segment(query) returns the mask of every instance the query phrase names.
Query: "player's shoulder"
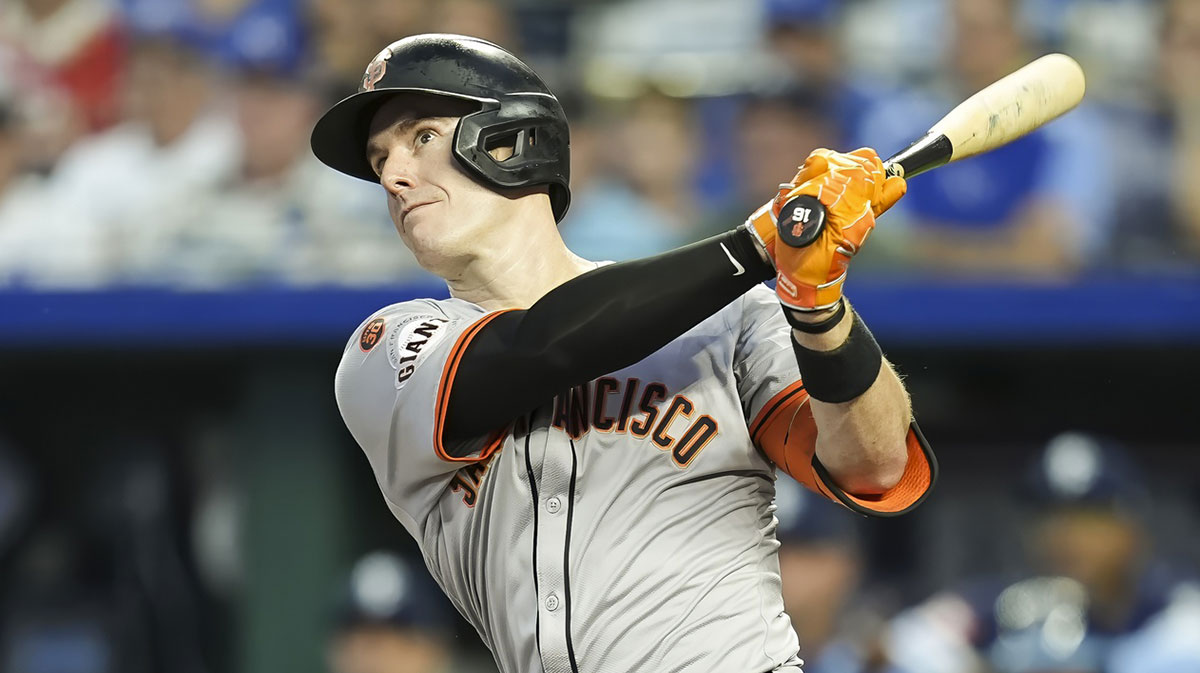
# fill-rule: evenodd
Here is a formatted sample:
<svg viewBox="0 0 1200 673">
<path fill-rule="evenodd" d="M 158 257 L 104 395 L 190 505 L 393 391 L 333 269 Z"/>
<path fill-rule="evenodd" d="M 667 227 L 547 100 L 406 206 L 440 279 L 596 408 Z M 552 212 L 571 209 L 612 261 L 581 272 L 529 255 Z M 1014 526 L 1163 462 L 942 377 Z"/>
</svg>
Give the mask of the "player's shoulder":
<svg viewBox="0 0 1200 673">
<path fill-rule="evenodd" d="M 428 323 L 424 330 L 441 331 L 445 327 L 461 321 L 472 321 L 487 312 L 479 306 L 457 299 L 426 299 L 422 298 L 391 304 L 376 311 L 361 322 L 351 335 L 345 347 L 347 354 L 356 347 L 363 353 L 369 352 L 390 333 L 420 329 L 422 323 Z"/>
<path fill-rule="evenodd" d="M 397 379 L 397 383 L 403 383 L 415 370 L 420 363 L 430 359 L 445 343 L 454 343 L 455 337 L 488 312 L 469 302 L 451 298 L 442 300 L 416 299 L 389 305 L 374 312 L 361 323 L 350 336 L 345 346 L 337 374 L 338 380 L 371 376 L 369 372 L 398 370 L 406 374 Z"/>
<path fill-rule="evenodd" d="M 370 315 L 354 330 L 346 344 L 335 377 L 335 391 L 344 416 L 347 408 L 364 404 L 364 399 L 373 396 L 385 398 L 384 391 L 398 392 L 406 388 L 412 389 L 414 377 L 424 382 L 415 386 L 422 389 L 437 383 L 428 376 L 415 377 L 418 371 L 427 371 L 426 362 L 432 362 L 433 370 L 438 370 L 459 335 L 487 311 L 471 303 L 455 299 L 416 299 L 383 307 Z"/>
<path fill-rule="evenodd" d="M 400 318 L 413 315 L 437 315 L 453 319 L 458 319 L 485 314 L 486 310 L 474 304 L 455 298 L 438 299 L 418 298 L 389 305 L 379 309 L 369 316 L 368 320 L 380 318 Z"/>
</svg>

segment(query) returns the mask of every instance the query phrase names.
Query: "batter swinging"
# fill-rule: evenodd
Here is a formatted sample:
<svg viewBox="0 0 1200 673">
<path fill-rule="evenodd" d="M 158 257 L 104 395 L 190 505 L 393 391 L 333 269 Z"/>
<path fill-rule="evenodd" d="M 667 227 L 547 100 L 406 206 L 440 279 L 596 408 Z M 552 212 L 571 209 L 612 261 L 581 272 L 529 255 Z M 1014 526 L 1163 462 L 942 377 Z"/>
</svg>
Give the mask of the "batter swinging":
<svg viewBox="0 0 1200 673">
<path fill-rule="evenodd" d="M 569 204 L 567 121 L 556 98 L 526 65 L 496 45 L 463 36 L 420 35 L 394 42 L 368 66 L 360 92 L 333 106 L 313 131 L 313 149 L 322 162 L 351 175 L 383 184 L 396 230 L 423 267 L 447 280 L 452 299 L 400 302 L 369 317 L 348 342 L 336 379 L 337 400 L 346 424 L 366 454 L 391 512 L 418 542 L 431 573 L 493 653 L 504 673 L 761 672 L 800 670 L 802 653 L 781 600 L 773 499 L 777 469 L 860 514 L 892 515 L 908 511 L 923 499 L 936 475 L 935 460 L 912 421 L 906 390 L 841 292 L 847 264 L 883 212 L 904 194 L 904 180 L 886 177 L 875 151 L 814 152 L 791 182 L 736 230 L 651 258 L 606 266 L 579 258 L 566 249 L 556 229 Z M 777 228 L 815 226 L 780 207 L 802 193 L 819 199 L 829 213 L 811 245 L 796 249 L 777 241 Z M 774 276 L 778 292 L 762 284 Z"/>
</svg>

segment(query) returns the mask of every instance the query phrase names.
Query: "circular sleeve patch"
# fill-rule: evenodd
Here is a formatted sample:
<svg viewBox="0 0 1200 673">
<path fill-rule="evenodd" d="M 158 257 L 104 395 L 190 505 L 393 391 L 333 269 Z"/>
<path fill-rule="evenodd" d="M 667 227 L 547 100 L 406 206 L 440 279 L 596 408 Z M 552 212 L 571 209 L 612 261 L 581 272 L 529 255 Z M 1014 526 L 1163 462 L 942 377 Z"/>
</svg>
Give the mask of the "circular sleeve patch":
<svg viewBox="0 0 1200 673">
<path fill-rule="evenodd" d="M 365 353 L 371 350 L 382 340 L 382 336 L 384 332 L 385 322 L 384 318 L 376 318 L 367 323 L 360 336 L 360 349 Z"/>
</svg>

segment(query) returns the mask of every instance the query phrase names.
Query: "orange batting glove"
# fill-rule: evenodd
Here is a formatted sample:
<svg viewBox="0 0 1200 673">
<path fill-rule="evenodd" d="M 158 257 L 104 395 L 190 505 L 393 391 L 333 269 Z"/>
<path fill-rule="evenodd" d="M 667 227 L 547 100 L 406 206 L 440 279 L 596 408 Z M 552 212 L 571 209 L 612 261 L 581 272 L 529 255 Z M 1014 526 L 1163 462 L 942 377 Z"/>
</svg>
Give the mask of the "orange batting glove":
<svg viewBox="0 0 1200 673">
<path fill-rule="evenodd" d="M 803 311 L 821 310 L 835 307 L 840 300 L 849 260 L 859 250 L 874 227 L 876 218 L 897 202 L 906 193 L 906 183 L 901 177 L 888 177 L 876 152 L 868 147 L 849 153 L 840 153 L 821 148 L 812 152 L 791 182 L 781 185 L 775 199 L 752 214 L 747 221 L 774 262 L 777 274 L 777 295 L 786 307 Z M 787 235 L 780 238 L 780 226 Z M 798 242 L 796 246 L 788 245 L 787 241 Z M 780 216 L 788 220 L 780 225 Z"/>
</svg>

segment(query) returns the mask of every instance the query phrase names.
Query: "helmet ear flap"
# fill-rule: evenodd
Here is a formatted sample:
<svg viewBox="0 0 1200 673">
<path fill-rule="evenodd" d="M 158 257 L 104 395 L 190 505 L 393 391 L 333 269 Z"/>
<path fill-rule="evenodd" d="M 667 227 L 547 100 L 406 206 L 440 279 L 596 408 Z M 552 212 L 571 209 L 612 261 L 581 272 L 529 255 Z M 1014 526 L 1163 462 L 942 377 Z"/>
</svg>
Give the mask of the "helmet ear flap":
<svg viewBox="0 0 1200 673">
<path fill-rule="evenodd" d="M 535 184 L 550 184 L 556 219 L 561 219 L 566 209 L 566 200 L 554 197 L 560 190 L 565 191 L 569 184 L 569 136 L 561 110 L 552 110 L 548 102 L 558 103 L 551 98 L 529 97 L 523 100 L 514 96 L 506 98 L 499 107 L 487 109 L 462 117 L 455 132 L 454 156 L 467 171 L 490 185 L 500 188 L 512 188 Z M 501 147 L 512 147 L 513 153 L 499 160 L 490 152 Z"/>
</svg>

